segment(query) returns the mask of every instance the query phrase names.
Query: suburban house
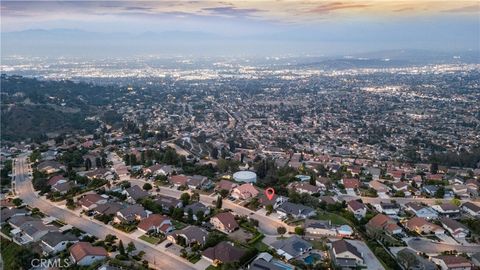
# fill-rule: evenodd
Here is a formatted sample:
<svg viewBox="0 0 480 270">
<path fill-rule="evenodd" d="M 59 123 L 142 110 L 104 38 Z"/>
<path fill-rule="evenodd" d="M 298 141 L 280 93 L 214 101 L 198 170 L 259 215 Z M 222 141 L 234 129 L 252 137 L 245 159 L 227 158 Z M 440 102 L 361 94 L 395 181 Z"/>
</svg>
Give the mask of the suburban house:
<svg viewBox="0 0 480 270">
<path fill-rule="evenodd" d="M 400 206 L 399 205 L 395 203 L 385 202 L 380 202 L 379 204 L 375 204 L 374 206 L 378 212 L 391 216 L 397 216 L 400 210 Z"/>
<path fill-rule="evenodd" d="M 465 199 L 470 197 L 470 194 L 468 190 L 468 186 L 463 184 L 454 184 L 456 185 L 452 185 L 451 190 L 452 188 L 453 193 L 462 198 Z"/>
<path fill-rule="evenodd" d="M 455 238 L 465 238 L 470 232 L 468 228 L 464 225 L 457 221 L 449 218 L 441 218 L 440 221 L 441 222 L 443 227 Z"/>
<path fill-rule="evenodd" d="M 396 182 L 392 184 L 392 186 L 395 191 L 399 191 L 408 192 L 408 189 L 409 185 L 407 183 L 403 182 Z"/>
<path fill-rule="evenodd" d="M 94 193 L 90 194 L 87 194 L 78 199 L 77 204 L 83 208 L 81 209 L 88 211 L 93 209 L 99 205 L 101 204 L 105 204 L 108 200 L 108 195 L 107 198 L 106 198 L 98 194 Z"/>
<path fill-rule="evenodd" d="M 370 188 L 374 189 L 379 197 L 383 197 L 387 196 L 388 191 L 389 193 L 390 188 L 381 182 L 377 180 L 373 180 L 368 183 Z"/>
<path fill-rule="evenodd" d="M 170 183 L 176 187 L 185 186 L 187 186 L 188 177 L 184 175 L 173 175 L 169 177 L 169 179 Z"/>
<path fill-rule="evenodd" d="M 108 255 L 107 251 L 102 247 L 98 246 L 93 246 L 88 242 L 78 242 L 70 247 L 70 256 L 73 262 L 79 265 L 90 265 L 97 261 L 107 259 Z"/>
<path fill-rule="evenodd" d="M 62 184 L 68 182 L 68 179 L 62 175 L 54 175 L 56 176 L 52 176 L 47 182 L 47 186 L 48 185 L 52 187 L 57 186 L 55 185 Z"/>
<path fill-rule="evenodd" d="M 244 184 L 234 188 L 232 192 L 232 197 L 239 199 L 246 200 L 258 196 L 259 192 L 251 183 L 246 183 Z"/>
<path fill-rule="evenodd" d="M 78 242 L 78 241 L 77 237 L 72 234 L 68 233 L 64 234 L 60 232 L 56 231 L 52 231 L 54 232 L 49 232 L 39 239 L 41 240 L 40 245 L 42 249 L 44 254 L 55 254 L 62 251 L 66 249 L 68 243 L 74 243 Z"/>
<path fill-rule="evenodd" d="M 429 219 L 434 219 L 438 218 L 438 215 L 436 211 L 434 211 L 431 207 L 423 205 L 419 203 L 413 202 L 409 202 L 405 204 L 406 210 L 414 214 L 418 217 Z"/>
<path fill-rule="evenodd" d="M 262 253 L 258 255 L 256 259 L 252 261 L 252 262 L 248 267 L 249 270 L 283 270 L 283 268 L 273 263 L 272 260 L 273 256 L 267 253 Z"/>
<path fill-rule="evenodd" d="M 382 214 L 378 214 L 370 220 L 366 225 L 367 232 L 372 235 L 376 235 L 378 232 L 382 232 L 385 231 L 391 235 L 398 234 L 402 233 L 402 230 L 400 226 L 398 226 L 397 222 L 391 218 L 386 215 Z"/>
<path fill-rule="evenodd" d="M 56 161 L 52 160 L 48 160 L 42 162 L 37 165 L 37 170 L 41 172 L 49 174 L 58 172 L 62 170 L 65 170 L 65 166 L 62 164 Z"/>
<path fill-rule="evenodd" d="M 479 195 L 480 185 L 480 181 L 479 181 L 475 179 L 469 179 L 464 183 L 467 185 L 468 191 L 471 197 L 476 197 Z"/>
<path fill-rule="evenodd" d="M 2 225 L 6 222 L 11 218 L 17 216 L 26 216 L 28 213 L 25 209 L 21 208 L 22 209 L 12 208 L 2 208 L 0 211 L 0 224 L 2 224 Z"/>
<path fill-rule="evenodd" d="M 173 230 L 173 226 L 171 221 L 169 217 L 159 214 L 152 214 L 146 218 L 141 220 L 137 227 L 138 227 L 138 229 L 144 233 L 150 232 L 161 233 L 165 234 Z"/>
<path fill-rule="evenodd" d="M 111 179 L 113 176 L 112 172 L 108 169 L 106 168 L 98 168 L 93 171 L 92 171 L 85 173 L 85 176 L 90 179 Z"/>
<path fill-rule="evenodd" d="M 450 203 L 442 203 L 444 204 L 437 205 L 433 205 L 432 208 L 438 213 L 440 217 L 444 217 L 456 219 L 460 217 L 460 208 Z"/>
<path fill-rule="evenodd" d="M 364 261 L 362 255 L 358 250 L 358 249 L 348 242 L 342 239 L 332 243 L 332 248 L 331 253 L 335 263 L 338 267 L 345 268 L 355 268 L 364 264 Z"/>
<path fill-rule="evenodd" d="M 245 253 L 243 250 L 234 246 L 233 243 L 224 241 L 217 244 L 216 246 L 208 248 L 202 252 L 202 257 L 208 261 L 212 263 L 212 265 L 217 266 L 224 263 L 238 262 L 242 258 Z"/>
<path fill-rule="evenodd" d="M 182 201 L 176 198 L 172 197 L 157 195 L 155 198 L 154 202 L 162 207 L 163 212 L 168 212 L 170 208 L 180 208 L 183 206 Z"/>
<path fill-rule="evenodd" d="M 439 226 L 429 222 L 425 219 L 420 217 L 413 217 L 405 223 L 405 227 L 411 231 L 415 231 L 419 234 L 433 234 L 431 233 L 438 235 L 444 234 L 444 229 Z"/>
<path fill-rule="evenodd" d="M 211 182 L 207 177 L 199 175 L 195 175 L 188 177 L 187 184 L 187 186 L 191 189 L 201 189 L 208 188 L 211 183 Z"/>
<path fill-rule="evenodd" d="M 116 223 L 130 223 L 135 221 L 139 221 L 146 218 L 150 215 L 150 211 L 144 209 L 142 205 L 136 204 L 132 205 L 129 205 L 129 206 L 118 211 L 115 216 L 113 221 Z"/>
<path fill-rule="evenodd" d="M 410 248 L 404 248 L 398 251 L 396 256 L 399 263 L 404 266 L 404 269 L 431 270 L 438 270 L 437 265 L 429 260 L 425 258 L 420 255 L 415 251 Z"/>
<path fill-rule="evenodd" d="M 55 192 L 59 192 L 61 194 L 66 194 L 69 190 L 75 186 L 74 182 L 72 181 L 67 181 L 69 182 L 60 183 L 55 185 L 51 187 L 51 190 Z"/>
<path fill-rule="evenodd" d="M 435 196 L 435 195 L 439 188 L 439 186 L 435 185 L 425 185 L 422 187 L 422 191 L 426 194 L 430 196 Z"/>
<path fill-rule="evenodd" d="M 320 220 L 307 219 L 305 222 L 304 226 L 306 234 L 332 236 L 336 236 L 337 234 L 335 228 L 333 228 L 330 220 Z"/>
<path fill-rule="evenodd" d="M 480 217 L 480 206 L 477 205 L 471 202 L 465 202 L 461 207 L 462 210 L 469 215 L 473 217 Z"/>
<path fill-rule="evenodd" d="M 191 210 L 193 214 L 193 218 L 195 221 L 198 220 L 197 214 L 200 212 L 203 212 L 204 216 L 209 215 L 210 213 L 210 208 L 206 206 L 202 203 L 199 202 L 195 202 L 191 204 L 184 207 L 184 215 L 187 216 L 188 216 L 188 212 Z"/>
<path fill-rule="evenodd" d="M 432 257 L 432 261 L 438 265 L 439 266 L 441 270 L 469 270 L 473 268 L 473 265 L 471 261 L 466 258 L 462 256 L 448 255 L 444 255 L 440 256 Z"/>
<path fill-rule="evenodd" d="M 320 187 L 314 186 L 310 184 L 307 182 L 294 182 L 289 185 L 290 189 L 299 193 L 307 193 L 311 195 L 316 193 L 320 193 L 322 190 L 322 188 Z"/>
<path fill-rule="evenodd" d="M 36 242 L 40 240 L 43 236 L 50 232 L 58 231 L 57 227 L 50 225 L 45 225 L 42 220 L 34 219 L 21 224 L 18 229 L 15 229 L 10 232 L 13 236 L 13 240 L 19 244 L 22 245 L 32 242 Z"/>
<path fill-rule="evenodd" d="M 308 252 L 312 249 L 312 245 L 308 242 L 302 239 L 299 236 L 295 235 L 284 239 L 278 240 L 272 243 L 271 245 L 276 251 L 279 256 L 284 256 L 287 261 L 291 259 L 299 257 L 304 254 Z"/>
<path fill-rule="evenodd" d="M 230 194 L 233 189 L 233 188 L 237 187 L 237 184 L 233 182 L 226 180 L 220 180 L 220 182 L 218 182 L 215 188 L 215 191 L 220 192 L 222 190 L 227 190 L 229 194 Z"/>
<path fill-rule="evenodd" d="M 127 196 L 127 200 L 128 202 L 133 204 L 137 202 L 137 200 L 144 198 L 149 196 L 149 193 L 141 188 L 137 185 L 134 185 L 124 190 L 122 193 L 123 194 Z"/>
<path fill-rule="evenodd" d="M 343 185 L 344 185 L 346 191 L 349 192 L 353 192 L 360 187 L 360 183 L 358 179 L 354 178 L 346 178 L 341 180 Z"/>
<path fill-rule="evenodd" d="M 318 177 L 316 180 L 316 186 L 321 188 L 322 190 L 326 190 L 327 188 L 331 186 L 331 180 L 327 177 Z"/>
<path fill-rule="evenodd" d="M 182 237 L 185 241 L 186 246 L 191 246 L 195 244 L 202 246 L 205 244 L 207 236 L 208 236 L 208 232 L 201 228 L 196 226 L 189 226 L 181 230 L 177 230 L 167 236 L 168 240 L 174 243 L 178 243 L 177 242 L 178 237 Z"/>
<path fill-rule="evenodd" d="M 230 212 L 221 212 L 223 213 L 219 213 L 210 219 L 210 221 L 214 227 L 214 228 L 219 230 L 223 232 L 230 233 L 234 231 L 239 228 L 239 226 L 234 217 Z"/>
<path fill-rule="evenodd" d="M 174 171 L 175 173 L 175 168 L 170 165 L 156 164 L 155 164 L 143 170 L 144 174 L 151 174 L 155 176 L 158 175 L 162 175 L 166 176 L 171 175 Z"/>
<path fill-rule="evenodd" d="M 123 208 L 123 205 L 117 202 L 106 202 L 108 203 L 98 205 L 94 208 L 92 210 L 95 215 L 115 215 L 119 210 Z"/>
<path fill-rule="evenodd" d="M 281 215 L 283 217 L 282 218 L 287 216 L 290 215 L 294 217 L 295 218 L 307 218 L 315 215 L 316 211 L 312 208 L 304 205 L 291 203 L 292 202 L 286 202 L 282 204 L 277 208 L 277 213 Z"/>
<path fill-rule="evenodd" d="M 358 219 L 364 218 L 366 214 L 367 210 L 367 207 L 362 203 L 356 200 L 352 200 L 347 203 L 347 209 L 354 214 L 354 216 Z"/>
<path fill-rule="evenodd" d="M 259 195 L 258 200 L 258 201 L 262 207 L 266 207 L 268 205 L 272 205 L 274 209 L 276 209 L 282 204 L 287 201 L 288 201 L 288 198 L 274 194 L 271 200 L 265 195 L 265 192 Z"/>
</svg>

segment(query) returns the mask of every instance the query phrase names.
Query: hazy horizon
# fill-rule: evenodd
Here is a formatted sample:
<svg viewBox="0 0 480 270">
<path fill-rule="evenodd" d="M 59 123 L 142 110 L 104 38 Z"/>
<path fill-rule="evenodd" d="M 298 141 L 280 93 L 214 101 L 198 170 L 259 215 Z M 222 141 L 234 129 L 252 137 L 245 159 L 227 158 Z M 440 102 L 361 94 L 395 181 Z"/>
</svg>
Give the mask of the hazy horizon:
<svg viewBox="0 0 480 270">
<path fill-rule="evenodd" d="M 144 1 L 1 1 L 2 25 L 2 57 L 15 55 L 60 57 L 65 56 L 91 57 L 95 58 L 145 55 L 238 56 L 327 56 L 353 55 L 378 51 L 401 50 L 421 50 L 437 52 L 478 52 L 480 42 L 479 3 L 474 1 L 457 1 L 453 3 L 445 1 L 293 1 L 245 1 L 232 3 L 209 1 L 164 1 L 160 2 Z"/>
</svg>

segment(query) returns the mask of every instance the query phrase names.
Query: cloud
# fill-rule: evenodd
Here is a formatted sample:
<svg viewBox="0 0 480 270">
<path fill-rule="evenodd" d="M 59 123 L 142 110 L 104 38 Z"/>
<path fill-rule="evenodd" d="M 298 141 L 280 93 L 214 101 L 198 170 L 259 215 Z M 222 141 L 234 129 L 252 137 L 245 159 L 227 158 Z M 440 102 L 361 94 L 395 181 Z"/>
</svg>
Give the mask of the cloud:
<svg viewBox="0 0 480 270">
<path fill-rule="evenodd" d="M 473 4 L 475 5 L 471 5 L 458 8 L 451 9 L 445 10 L 442 12 L 457 13 L 468 13 L 473 12 L 477 13 L 480 12 L 480 4 Z"/>
<path fill-rule="evenodd" d="M 334 2 L 330 2 L 330 3 L 319 5 L 309 10 L 309 13 L 315 13 L 324 14 L 332 12 L 332 11 L 350 9 L 361 9 L 369 7 L 371 5 L 359 3 L 354 3 Z"/>
<path fill-rule="evenodd" d="M 131 6 L 124 7 L 124 10 L 133 11 L 150 11 L 154 9 L 152 7 L 148 7 L 132 6 Z"/>
<path fill-rule="evenodd" d="M 210 13 L 213 15 L 221 15 L 239 17 L 246 17 L 251 16 L 255 13 L 262 12 L 262 10 L 254 8 L 238 8 L 231 6 L 222 6 L 218 7 L 214 7 L 204 8 L 202 10 Z"/>
</svg>

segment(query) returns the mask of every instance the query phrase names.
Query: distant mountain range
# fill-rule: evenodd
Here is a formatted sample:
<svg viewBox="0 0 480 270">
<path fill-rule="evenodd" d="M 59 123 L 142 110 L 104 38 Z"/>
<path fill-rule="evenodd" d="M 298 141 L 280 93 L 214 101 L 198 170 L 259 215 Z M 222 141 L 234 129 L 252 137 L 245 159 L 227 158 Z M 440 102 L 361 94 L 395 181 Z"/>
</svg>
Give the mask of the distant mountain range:
<svg viewBox="0 0 480 270">
<path fill-rule="evenodd" d="M 92 32 L 75 29 L 33 29 L 23 31 L 2 33 L 2 56 L 16 55 L 51 56 L 106 57 L 113 56 L 152 55 L 170 56 L 174 55 L 239 56 L 297 56 L 302 55 L 343 56 L 347 51 L 354 58 L 385 59 L 404 61 L 420 60 L 422 61 L 454 59 L 454 56 L 461 56 L 456 61 L 480 62 L 480 51 L 436 52 L 425 50 L 398 49 L 400 43 L 393 39 L 390 44 L 377 44 L 368 40 L 372 39 L 372 33 L 345 33 L 332 31 L 322 32 L 313 32 L 309 35 L 293 31 L 283 32 L 275 32 L 265 35 L 238 35 L 233 32 L 229 34 L 215 34 L 204 31 L 173 31 L 145 32 L 136 34 L 124 32 Z M 357 44 L 350 39 L 361 40 Z M 359 53 L 366 51 L 375 51 L 372 53 Z M 391 50 L 385 50 L 381 48 L 394 48 Z"/>
</svg>

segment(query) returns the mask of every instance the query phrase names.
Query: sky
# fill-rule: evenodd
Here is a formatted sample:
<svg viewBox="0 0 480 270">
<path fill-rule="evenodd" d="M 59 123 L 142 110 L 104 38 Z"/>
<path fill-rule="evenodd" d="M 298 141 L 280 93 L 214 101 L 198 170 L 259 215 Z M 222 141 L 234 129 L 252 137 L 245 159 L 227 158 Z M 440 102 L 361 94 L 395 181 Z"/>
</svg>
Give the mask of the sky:
<svg viewBox="0 0 480 270">
<path fill-rule="evenodd" d="M 480 36 L 480 1 L 442 1 L 420 0 L 395 1 L 385 0 L 356 1 L 290 0 L 203 1 L 8 1 L 1 0 L 1 14 L 2 56 L 21 54 L 38 56 L 45 55 L 139 55 L 143 54 L 162 55 L 216 55 L 314 55 L 318 56 L 340 54 L 346 55 L 372 51 L 408 49 L 446 51 L 479 50 Z"/>
</svg>

